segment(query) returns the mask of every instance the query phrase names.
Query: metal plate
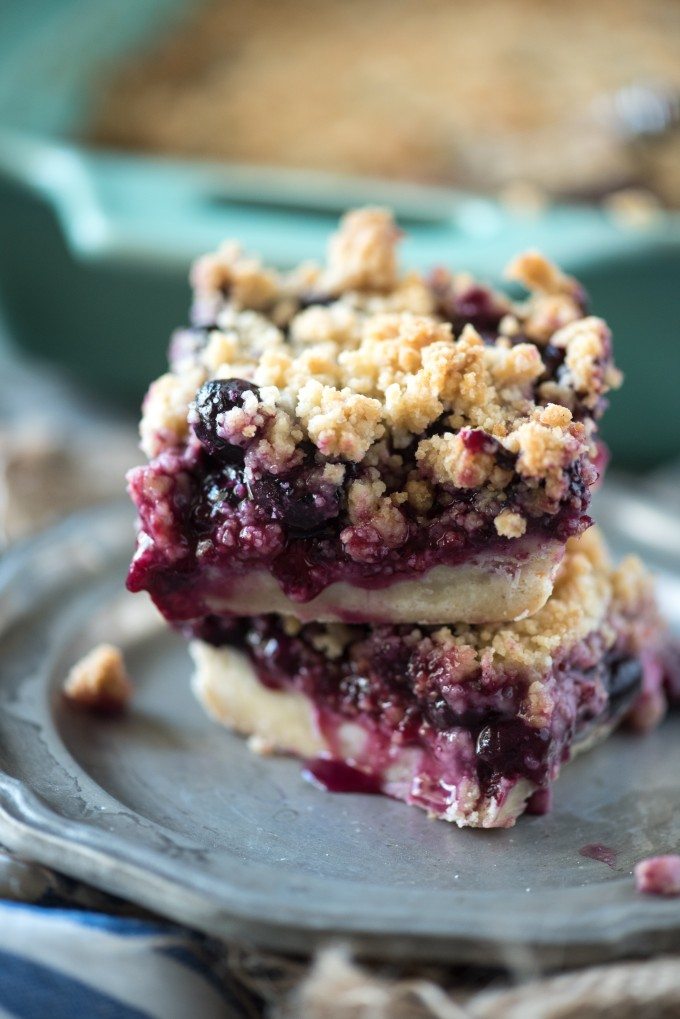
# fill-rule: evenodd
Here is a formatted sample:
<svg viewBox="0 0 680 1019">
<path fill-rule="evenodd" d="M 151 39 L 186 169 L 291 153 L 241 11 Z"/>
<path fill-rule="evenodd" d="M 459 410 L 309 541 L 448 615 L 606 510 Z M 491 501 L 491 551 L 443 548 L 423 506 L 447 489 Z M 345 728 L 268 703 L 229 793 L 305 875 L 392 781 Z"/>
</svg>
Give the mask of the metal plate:
<svg viewBox="0 0 680 1019">
<path fill-rule="evenodd" d="M 672 718 L 656 733 L 642 739 L 621 733 L 567 768 L 557 787 L 553 814 L 526 818 L 510 831 L 460 831 L 401 804 L 377 797 L 327 795 L 304 783 L 293 760 L 262 759 L 249 754 L 243 741 L 211 724 L 194 702 L 188 687 L 189 659 L 180 639 L 164 630 L 144 598 L 122 593 L 122 580 L 131 546 L 131 512 L 117 504 L 76 518 L 8 555 L 0 568 L 0 840 L 19 852 L 204 931 L 280 949 L 309 950 L 329 935 L 351 940 L 360 952 L 377 956 L 516 963 L 532 952 L 548 963 L 591 961 L 630 951 L 649 952 L 680 946 L 680 901 L 637 897 L 630 874 L 638 858 L 680 847 L 680 717 Z M 97 720 L 66 708 L 59 689 L 69 665 L 102 638 L 121 643 L 137 687 L 134 709 L 125 720 Z M 580 846 L 597 841 L 619 851 L 615 869 L 578 855 Z M 680 579 L 667 572 L 660 587 L 676 616 L 680 610 Z"/>
</svg>

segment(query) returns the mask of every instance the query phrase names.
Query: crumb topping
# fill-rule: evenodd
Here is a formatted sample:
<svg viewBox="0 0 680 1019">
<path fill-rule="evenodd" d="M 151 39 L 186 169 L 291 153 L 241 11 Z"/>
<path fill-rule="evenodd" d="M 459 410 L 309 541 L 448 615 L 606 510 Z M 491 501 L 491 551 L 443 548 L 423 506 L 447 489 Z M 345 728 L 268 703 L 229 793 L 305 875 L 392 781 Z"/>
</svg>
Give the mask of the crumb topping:
<svg viewBox="0 0 680 1019">
<path fill-rule="evenodd" d="M 192 366 L 180 374 L 166 373 L 152 383 L 144 400 L 140 431 L 142 450 L 149 458 L 153 458 L 165 449 L 174 447 L 186 439 L 189 433 L 189 408 L 197 390 L 207 377 L 206 371 L 201 366 Z"/>
<path fill-rule="evenodd" d="M 321 630 L 313 634 L 310 639 L 313 646 L 331 660 L 340 658 L 352 639 L 352 631 L 350 626 L 340 623 L 328 624 Z"/>
<path fill-rule="evenodd" d="M 300 390 L 296 407 L 297 416 L 305 427 L 309 437 L 323 455 L 335 456 L 355 462 L 361 460 L 372 444 L 384 434 L 384 428 L 381 423 L 381 407 L 378 401 L 359 394 L 346 387 L 341 390 L 333 386 L 326 386 L 311 377 Z"/>
<path fill-rule="evenodd" d="M 207 254 L 199 258 L 194 265 L 191 274 L 191 282 L 199 299 L 203 295 L 210 296 L 216 292 L 229 293 L 232 306 L 237 310 L 246 308 L 257 311 L 270 307 L 279 292 L 279 282 L 277 274 L 273 271 L 263 268 L 259 259 L 249 257 L 243 254 L 238 244 L 234 242 L 225 242 L 214 254 Z"/>
<path fill-rule="evenodd" d="M 195 291 L 194 327 L 175 338 L 171 352 L 172 370 L 152 384 L 145 401 L 141 426 L 142 447 L 150 458 L 191 441 L 192 402 L 207 379 L 250 381 L 262 394 L 222 417 L 221 434 L 243 448 L 253 439 L 250 461 L 277 475 L 299 463 L 298 449 L 310 443 L 320 461 L 367 463 L 386 442 L 396 455 L 407 448 L 412 470 L 394 495 L 419 512 L 428 512 L 438 486 L 502 493 L 515 475 L 536 489 L 534 515 L 558 504 L 571 466 L 591 455 L 594 428 L 608 390 L 621 384 L 620 373 L 612 366 L 610 334 L 603 320 L 584 314 L 580 286 L 535 251 L 518 256 L 507 274 L 530 289 L 529 299 L 516 303 L 477 284 L 467 275 L 437 270 L 429 279 L 397 271 L 396 247 L 400 234 L 387 210 L 370 208 L 348 213 L 330 242 L 327 267 L 303 266 L 287 275 L 265 268 L 231 242 L 197 261 L 191 276 Z M 496 531 L 505 538 L 521 536 L 523 526 L 498 498 Z M 381 503 L 381 520 L 392 515 Z"/>
<path fill-rule="evenodd" d="M 517 256 L 509 265 L 506 270 L 506 278 L 520 282 L 530 291 L 553 295 L 560 294 L 575 296 L 578 292 L 579 287 L 575 280 L 564 273 L 558 268 L 552 264 L 539 252 L 532 250 Z"/>
<path fill-rule="evenodd" d="M 397 279 L 396 246 L 400 233 L 388 211 L 380 208 L 366 208 L 348 213 L 344 218 L 341 230 L 332 237 L 329 246 L 328 267 L 320 280 L 327 293 L 335 294 L 353 290 L 389 291 L 394 289 Z"/>
<path fill-rule="evenodd" d="M 515 538 L 520 537 L 526 532 L 526 519 L 519 513 L 508 510 L 503 510 L 495 517 L 494 524 L 498 534 L 510 538 Z"/>
<path fill-rule="evenodd" d="M 95 712 L 114 713 L 125 709 L 132 696 L 132 684 L 127 674 L 120 649 L 110 644 L 102 644 L 97 646 L 76 664 L 70 671 L 64 683 L 63 692 L 70 701 Z"/>
</svg>

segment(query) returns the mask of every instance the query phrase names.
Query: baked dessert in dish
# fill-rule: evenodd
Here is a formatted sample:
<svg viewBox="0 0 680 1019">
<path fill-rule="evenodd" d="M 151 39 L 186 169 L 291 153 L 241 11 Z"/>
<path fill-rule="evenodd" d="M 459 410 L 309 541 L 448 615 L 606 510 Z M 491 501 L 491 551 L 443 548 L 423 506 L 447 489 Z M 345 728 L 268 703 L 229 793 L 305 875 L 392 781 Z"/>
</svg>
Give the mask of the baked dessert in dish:
<svg viewBox="0 0 680 1019">
<path fill-rule="evenodd" d="M 115 66 L 99 95 L 94 91 L 90 139 L 107 146 L 278 167 L 284 166 L 445 184 L 480 191 L 528 181 L 549 193 L 595 197 L 627 184 L 644 184 L 676 207 L 680 201 L 678 132 L 630 143 L 617 117 L 603 114 L 602 101 L 613 95 L 644 119 L 644 106 L 617 91 L 651 81 L 676 91 L 680 86 L 680 67 L 677 56 L 680 22 L 679 6 L 666 0 L 572 0 L 568 6 L 544 0 L 400 0 L 397 16 L 393 0 L 349 0 L 311 4 L 302 0 L 211 0 L 185 8 L 179 25 L 166 16 L 164 31 Z"/>
<path fill-rule="evenodd" d="M 304 621 L 437 625 L 452 622 L 475 624 L 520 619 L 538 611 L 548 598 L 567 539 L 589 527 L 588 504 L 602 462 L 596 432 L 609 389 L 620 384 L 606 324 L 588 312 L 581 286 L 535 252 L 520 255 L 509 268 L 509 276 L 527 288 L 529 296 L 515 301 L 464 274 L 437 269 L 426 275 L 400 272 L 395 253 L 400 234 L 386 210 L 364 209 L 348 214 L 330 243 L 326 266 L 304 265 L 282 275 L 229 244 L 196 262 L 192 277 L 195 297 L 191 325 L 172 338 L 169 372 L 152 384 L 145 401 L 140 433 L 149 462 L 130 473 L 129 487 L 140 517 L 138 549 L 127 580 L 131 590 L 147 590 L 169 621 L 199 630 L 215 618 L 283 613 Z"/>
<path fill-rule="evenodd" d="M 192 651 L 196 665 L 195 690 L 207 710 L 219 721 L 250 736 L 255 749 L 286 751 L 307 759 L 309 772 L 330 789 L 382 792 L 464 827 L 508 827 L 527 808 L 542 813 L 549 803 L 550 788 L 564 763 L 608 734 L 627 715 L 638 729 L 654 726 L 664 714 L 664 627 L 659 620 L 648 577 L 633 557 L 613 569 L 596 528 L 570 540 L 550 600 L 533 617 L 517 622 L 478 626 L 453 624 L 443 627 L 385 626 L 309 623 L 269 615 L 233 621 L 214 618 L 197 629 Z"/>
</svg>

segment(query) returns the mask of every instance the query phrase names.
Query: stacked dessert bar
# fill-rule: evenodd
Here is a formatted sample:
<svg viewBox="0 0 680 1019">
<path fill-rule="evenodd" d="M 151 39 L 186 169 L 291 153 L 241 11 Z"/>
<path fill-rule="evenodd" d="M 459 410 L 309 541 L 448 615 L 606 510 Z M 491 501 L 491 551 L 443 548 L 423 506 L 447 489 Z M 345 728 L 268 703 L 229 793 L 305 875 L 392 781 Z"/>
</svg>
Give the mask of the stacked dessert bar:
<svg viewBox="0 0 680 1019">
<path fill-rule="evenodd" d="M 127 582 L 132 591 L 146 590 L 169 621 L 193 639 L 196 694 L 214 717 L 249 737 L 254 750 L 290 752 L 305 759 L 309 773 L 328 788 L 384 792 L 460 825 L 509 826 L 526 807 L 544 811 L 560 766 L 627 716 L 639 727 L 650 727 L 663 715 L 666 638 L 647 575 L 635 559 L 614 568 L 587 510 L 604 458 L 596 433 L 608 390 L 619 385 L 607 325 L 588 312 L 582 287 L 535 252 L 520 255 L 507 272 L 529 295 L 516 302 L 462 274 L 435 268 L 428 276 L 398 271 L 396 252 L 400 234 L 388 212 L 366 208 L 346 215 L 330 243 L 327 262 L 279 274 L 230 243 L 197 261 L 192 277 L 195 296 L 191 325 L 172 338 L 169 372 L 152 384 L 144 404 L 140 434 L 149 462 L 131 472 L 128 484 L 139 514 L 138 546 Z"/>
</svg>

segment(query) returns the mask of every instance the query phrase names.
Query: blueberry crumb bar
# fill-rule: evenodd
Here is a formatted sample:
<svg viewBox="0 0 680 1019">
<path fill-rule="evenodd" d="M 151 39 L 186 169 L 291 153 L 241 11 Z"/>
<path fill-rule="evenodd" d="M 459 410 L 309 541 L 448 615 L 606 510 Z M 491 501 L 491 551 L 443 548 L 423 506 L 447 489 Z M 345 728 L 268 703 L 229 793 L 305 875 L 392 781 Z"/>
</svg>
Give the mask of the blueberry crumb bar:
<svg viewBox="0 0 680 1019">
<path fill-rule="evenodd" d="M 279 613 L 307 621 L 437 625 L 454 621 L 473 624 L 520 619 L 538 611 L 548 598 L 567 539 L 586 530 L 591 489 L 602 464 L 596 429 L 610 389 L 620 383 L 606 323 L 588 313 L 580 285 L 533 251 L 515 258 L 507 274 L 526 288 L 529 296 L 516 302 L 463 274 L 436 268 L 427 275 L 399 271 L 396 253 L 400 232 L 384 209 L 363 209 L 347 214 L 330 242 L 326 265 L 305 264 L 286 274 L 265 267 L 231 243 L 200 259 L 193 268 L 194 301 L 191 325 L 173 336 L 169 371 L 150 386 L 140 429 L 148 462 L 131 473 L 128 484 L 140 518 L 138 549 L 127 580 L 131 590 L 147 590 L 170 622 L 200 625 L 201 619 Z"/>
</svg>

